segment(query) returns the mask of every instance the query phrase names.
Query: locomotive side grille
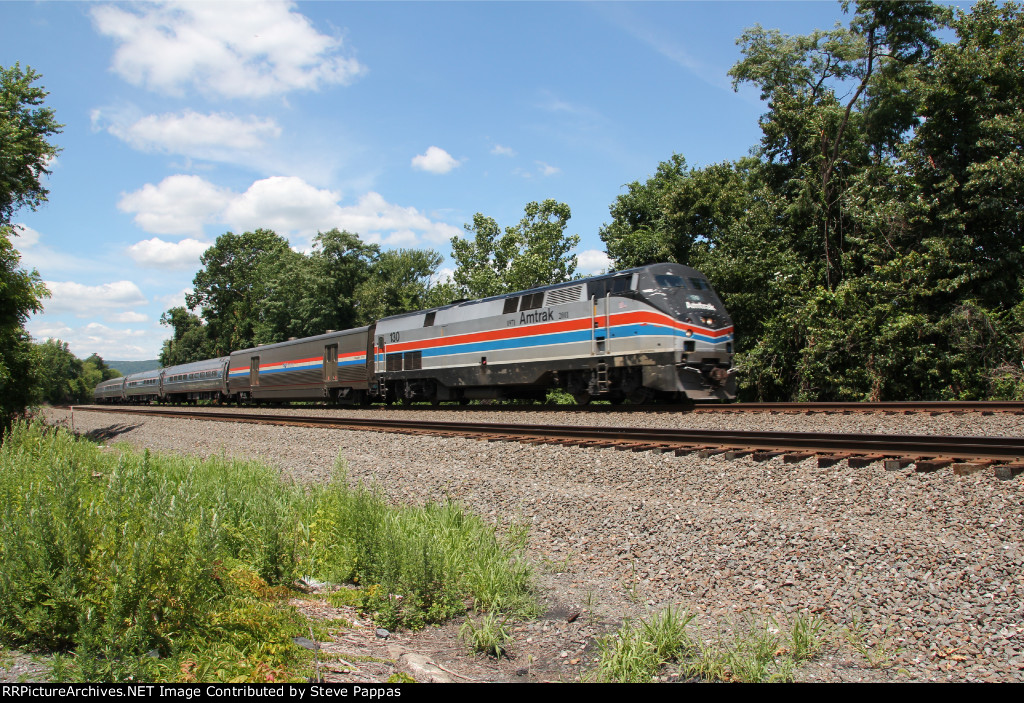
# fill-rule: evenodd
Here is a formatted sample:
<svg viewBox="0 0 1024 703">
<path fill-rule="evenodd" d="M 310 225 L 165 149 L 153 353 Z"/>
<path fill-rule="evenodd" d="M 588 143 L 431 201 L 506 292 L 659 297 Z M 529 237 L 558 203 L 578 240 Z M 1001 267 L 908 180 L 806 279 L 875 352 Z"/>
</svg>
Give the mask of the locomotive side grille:
<svg viewBox="0 0 1024 703">
<path fill-rule="evenodd" d="M 546 305 L 556 305 L 580 301 L 583 285 L 578 285 L 554 290 L 547 292 Z"/>
<path fill-rule="evenodd" d="M 414 351 L 410 352 L 406 352 L 404 356 L 404 370 L 418 370 L 422 369 L 422 351 Z"/>
</svg>

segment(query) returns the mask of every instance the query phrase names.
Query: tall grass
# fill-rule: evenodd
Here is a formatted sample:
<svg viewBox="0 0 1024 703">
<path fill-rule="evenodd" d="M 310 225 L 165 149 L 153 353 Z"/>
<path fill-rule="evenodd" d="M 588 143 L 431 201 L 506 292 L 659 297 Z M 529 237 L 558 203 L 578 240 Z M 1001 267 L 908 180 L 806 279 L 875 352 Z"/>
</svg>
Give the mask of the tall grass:
<svg viewBox="0 0 1024 703">
<path fill-rule="evenodd" d="M 486 609 L 499 599 L 524 615 L 533 608 L 530 571 L 523 558 L 523 532 L 498 530 L 452 505 L 429 505 L 421 509 L 390 507 L 380 495 L 365 487 L 350 488 L 342 474 L 328 487 L 305 488 L 281 481 L 277 471 L 259 464 L 214 458 L 205 461 L 121 450 L 104 451 L 61 430 L 51 431 L 38 424 L 15 424 L 0 448 L 0 502 L 6 513 L 0 524 L 0 642 L 9 646 L 76 652 L 76 676 L 103 680 L 152 677 L 175 661 L 177 678 L 213 673 L 219 678 L 283 677 L 293 647 L 285 630 L 302 627 L 267 601 L 286 594 L 273 589 L 303 575 L 364 585 L 363 600 L 385 625 L 419 626 L 455 615 L 470 601 Z M 204 644 L 221 647 L 219 657 L 235 665 L 214 665 L 193 651 Z M 274 637 L 264 630 L 271 621 L 281 626 Z"/>
<path fill-rule="evenodd" d="M 532 570 L 525 558 L 525 529 L 512 527 L 500 532 L 496 527 L 450 503 L 426 505 L 422 507 L 391 507 L 379 493 L 365 486 L 350 487 L 342 470 L 330 486 L 312 496 L 314 507 L 310 521 L 310 568 L 334 582 L 350 581 L 368 587 L 366 605 L 384 627 L 402 626 L 416 629 L 428 623 L 441 622 L 466 610 L 467 603 L 481 610 L 494 610 L 500 605 L 505 612 L 525 617 L 535 613 L 536 605 L 532 592 Z"/>
</svg>

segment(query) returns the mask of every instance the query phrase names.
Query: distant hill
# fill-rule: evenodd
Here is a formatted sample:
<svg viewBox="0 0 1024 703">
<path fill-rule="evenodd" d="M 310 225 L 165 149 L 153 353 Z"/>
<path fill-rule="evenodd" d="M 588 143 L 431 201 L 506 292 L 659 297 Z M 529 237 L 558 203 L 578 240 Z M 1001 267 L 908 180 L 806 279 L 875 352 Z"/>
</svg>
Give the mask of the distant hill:
<svg viewBox="0 0 1024 703">
<path fill-rule="evenodd" d="M 116 369 L 124 376 L 134 373 L 156 369 L 160 368 L 160 361 L 155 359 L 154 360 L 132 361 L 109 361 L 105 360 L 106 365 L 110 368 Z"/>
</svg>

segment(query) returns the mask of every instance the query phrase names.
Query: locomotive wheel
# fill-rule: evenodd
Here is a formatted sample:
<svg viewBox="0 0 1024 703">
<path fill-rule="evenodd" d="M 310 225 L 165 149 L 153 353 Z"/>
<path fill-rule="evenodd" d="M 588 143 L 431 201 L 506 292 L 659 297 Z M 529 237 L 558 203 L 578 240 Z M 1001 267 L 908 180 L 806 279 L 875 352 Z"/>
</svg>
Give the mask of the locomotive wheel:
<svg viewBox="0 0 1024 703">
<path fill-rule="evenodd" d="M 647 388 L 640 387 L 628 393 L 627 397 L 632 404 L 640 405 L 650 403 L 654 394 Z"/>
<path fill-rule="evenodd" d="M 592 398 L 591 393 L 585 392 L 572 393 L 573 397 L 576 404 L 581 406 L 589 404 Z"/>
</svg>

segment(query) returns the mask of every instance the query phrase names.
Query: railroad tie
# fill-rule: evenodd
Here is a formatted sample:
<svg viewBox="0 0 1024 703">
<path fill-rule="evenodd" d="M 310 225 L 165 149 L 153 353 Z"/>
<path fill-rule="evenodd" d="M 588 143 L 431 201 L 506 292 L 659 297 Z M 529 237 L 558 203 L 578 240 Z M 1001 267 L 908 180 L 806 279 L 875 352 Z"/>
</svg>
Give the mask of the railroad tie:
<svg viewBox="0 0 1024 703">
<path fill-rule="evenodd" d="M 933 472 L 955 463 L 956 459 L 943 457 L 938 457 L 938 458 L 918 460 L 915 464 L 915 472 Z"/>
<path fill-rule="evenodd" d="M 954 463 L 952 466 L 954 475 L 960 476 L 964 476 L 972 474 L 982 470 L 995 464 L 995 460 L 983 460 L 972 462 Z"/>
<path fill-rule="evenodd" d="M 1017 462 L 995 466 L 994 473 L 997 478 L 1001 480 L 1010 480 L 1024 471 L 1024 463 Z"/>
</svg>

